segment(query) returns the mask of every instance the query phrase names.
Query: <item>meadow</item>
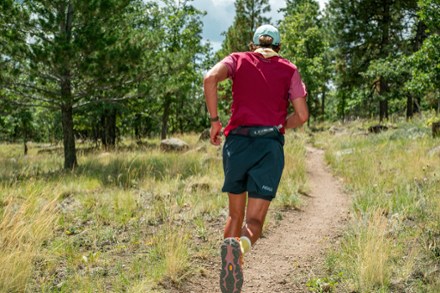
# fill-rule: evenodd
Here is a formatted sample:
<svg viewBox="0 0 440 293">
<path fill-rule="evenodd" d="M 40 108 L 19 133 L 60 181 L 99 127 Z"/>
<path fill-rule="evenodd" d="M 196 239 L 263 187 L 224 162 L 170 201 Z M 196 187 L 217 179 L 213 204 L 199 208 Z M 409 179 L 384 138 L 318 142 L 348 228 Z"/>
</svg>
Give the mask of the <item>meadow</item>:
<svg viewBox="0 0 440 293">
<path fill-rule="evenodd" d="M 335 292 L 440 292 L 440 139 L 432 138 L 427 119 L 419 118 L 409 122 L 402 120 L 390 121 L 387 125 L 389 129 L 378 134 L 369 134 L 365 131 L 373 123 L 366 121 L 359 121 L 344 125 L 329 125 L 321 132 L 313 137 L 312 143 L 326 150 L 326 159 L 336 174 L 343 180 L 346 191 L 353 197 L 352 218 L 341 245 L 328 255 L 327 260 L 328 275 L 324 279 L 335 284 Z M 314 286 L 315 292 L 320 292 L 319 286 Z"/>
<path fill-rule="evenodd" d="M 227 197 L 220 191 L 223 178 L 220 149 L 198 139 L 196 134 L 178 136 L 190 145 L 190 150 L 184 153 L 160 152 L 158 139 L 151 139 L 139 145 L 129 141 L 120 142 L 117 149 L 110 152 L 92 148 L 87 144 L 78 144 L 79 167 L 72 171 L 62 171 L 62 154 L 56 150 L 52 153 L 41 152 L 51 146 L 31 143 L 28 156 L 22 156 L 22 145 L 4 144 L 0 145 L 0 259 L 0 292 L 166 292 L 177 289 L 190 278 L 204 274 L 207 263 L 218 257 L 218 247 L 221 242 L 223 225 L 227 214 Z M 311 279 L 308 287 L 311 292 L 324 292 L 324 287 L 333 292 L 440 292 L 440 140 L 432 138 L 426 119 L 420 118 L 409 122 L 401 120 L 387 122 L 388 130 L 377 134 L 367 133 L 372 121 L 356 121 L 344 124 L 324 124 L 314 131 L 310 129 L 288 133 L 285 146 L 286 166 L 279 192 L 265 224 L 265 229 L 276 226 L 285 211 L 301 207 L 301 194 L 307 193 L 306 144 L 325 149 L 326 161 L 341 180 L 348 195 L 352 198 L 351 217 L 340 245 L 329 252 L 326 258 L 326 271 L 318 278 Z"/>
<path fill-rule="evenodd" d="M 21 144 L 0 144 L 0 247 L 0 292 L 166 292 L 171 288 L 177 288 L 190 277 L 204 273 L 206 261 L 218 257 L 218 248 L 222 239 L 223 225 L 227 215 L 227 198 L 221 191 L 223 176 L 221 160 L 221 149 L 199 141 L 196 134 L 178 136 L 190 145 L 190 150 L 185 153 L 169 153 L 160 151 L 158 139 L 148 140 L 139 145 L 129 141 L 120 142 L 116 150 L 109 152 L 91 148 L 87 143 L 78 143 L 79 167 L 72 171 L 62 171 L 63 157 L 59 149 L 44 144 L 30 144 L 28 155 L 23 157 Z M 299 193 L 307 190 L 305 167 L 305 147 L 306 133 L 288 133 L 286 148 L 286 169 L 277 199 L 265 223 L 265 228 L 274 224 L 283 217 L 280 211 L 301 206 Z"/>
</svg>

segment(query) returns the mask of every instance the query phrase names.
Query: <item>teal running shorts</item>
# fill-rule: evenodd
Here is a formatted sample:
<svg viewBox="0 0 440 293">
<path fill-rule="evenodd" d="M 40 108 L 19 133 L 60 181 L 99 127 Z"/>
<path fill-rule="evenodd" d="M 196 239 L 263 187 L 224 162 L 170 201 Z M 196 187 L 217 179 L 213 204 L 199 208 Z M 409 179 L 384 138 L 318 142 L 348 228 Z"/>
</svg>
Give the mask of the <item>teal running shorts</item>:
<svg viewBox="0 0 440 293">
<path fill-rule="evenodd" d="M 260 198 L 271 201 L 275 197 L 282 174 L 284 166 L 284 153 L 283 149 L 284 141 L 284 137 L 281 133 L 274 137 L 254 137 L 239 135 L 229 134 L 226 139 L 223 149 L 223 165 L 225 181 L 221 191 L 236 194 L 240 194 L 247 191 L 249 197 Z"/>
</svg>

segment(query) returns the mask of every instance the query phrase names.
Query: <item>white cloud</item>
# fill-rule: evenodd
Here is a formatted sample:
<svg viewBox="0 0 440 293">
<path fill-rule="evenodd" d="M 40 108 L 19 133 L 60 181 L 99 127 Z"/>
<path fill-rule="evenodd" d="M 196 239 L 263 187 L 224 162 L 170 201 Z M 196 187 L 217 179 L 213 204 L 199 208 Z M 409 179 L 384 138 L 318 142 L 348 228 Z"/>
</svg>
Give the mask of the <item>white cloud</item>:
<svg viewBox="0 0 440 293">
<path fill-rule="evenodd" d="M 219 49 L 224 38 L 222 34 L 224 32 L 232 25 L 235 14 L 235 8 L 234 6 L 235 0 L 194 0 L 192 4 L 198 9 L 206 11 L 207 15 L 202 19 L 204 23 L 203 38 L 210 41 L 215 50 Z M 278 21 L 283 17 L 282 13 L 278 13 L 279 9 L 285 7 L 285 0 L 268 0 L 271 7 L 271 11 L 267 16 L 271 18 L 272 24 L 277 25 Z M 318 0 L 318 1 L 322 10 L 329 0 Z"/>
<path fill-rule="evenodd" d="M 222 33 L 226 31 L 233 21 L 235 14 L 234 0 L 194 0 L 193 5 L 198 9 L 206 11 L 207 15 L 203 19 L 204 24 L 203 37 L 206 39 L 211 41 L 211 43 L 218 42 L 222 43 L 223 37 Z"/>
<path fill-rule="evenodd" d="M 217 41 L 212 41 L 211 44 L 212 47 L 214 52 L 215 52 L 221 49 L 222 43 L 223 42 Z"/>
<path fill-rule="evenodd" d="M 208 2 L 210 2 L 216 7 L 224 7 L 229 6 L 234 4 L 235 0 L 211 0 Z"/>
<path fill-rule="evenodd" d="M 281 8 L 285 8 L 286 4 L 284 0 L 269 0 L 270 8 L 271 6 L 271 11 L 267 16 L 271 18 L 271 23 L 275 26 L 282 17 L 283 16 L 282 13 L 278 12 Z"/>
<path fill-rule="evenodd" d="M 272 13 L 274 12 L 276 13 L 280 8 L 284 8 L 286 6 L 286 2 L 283 0 L 270 0 L 269 3 L 271 7 Z"/>
</svg>

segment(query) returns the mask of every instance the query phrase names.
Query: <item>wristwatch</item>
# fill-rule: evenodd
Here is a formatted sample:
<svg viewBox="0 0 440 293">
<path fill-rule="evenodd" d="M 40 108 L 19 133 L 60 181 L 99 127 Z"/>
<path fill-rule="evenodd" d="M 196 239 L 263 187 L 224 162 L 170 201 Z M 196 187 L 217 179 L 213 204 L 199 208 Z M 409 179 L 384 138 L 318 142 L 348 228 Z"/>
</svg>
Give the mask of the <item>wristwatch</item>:
<svg viewBox="0 0 440 293">
<path fill-rule="evenodd" d="M 210 119 L 210 122 L 215 122 L 219 121 L 219 116 L 215 116 L 217 117 L 212 117 L 208 118 Z"/>
</svg>

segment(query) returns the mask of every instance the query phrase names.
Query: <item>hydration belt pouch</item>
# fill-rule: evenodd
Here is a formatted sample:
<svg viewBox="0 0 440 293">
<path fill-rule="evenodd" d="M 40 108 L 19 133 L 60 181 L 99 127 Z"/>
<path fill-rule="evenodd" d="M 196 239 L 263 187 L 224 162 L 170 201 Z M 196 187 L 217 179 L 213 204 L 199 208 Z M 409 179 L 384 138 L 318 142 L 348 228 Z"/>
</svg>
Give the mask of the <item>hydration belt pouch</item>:
<svg viewBox="0 0 440 293">
<path fill-rule="evenodd" d="M 283 135 L 280 132 L 278 127 L 274 126 L 257 126 L 253 127 L 249 126 L 240 126 L 230 131 L 230 134 L 257 138 L 261 137 L 262 138 L 278 138 Z"/>
</svg>

